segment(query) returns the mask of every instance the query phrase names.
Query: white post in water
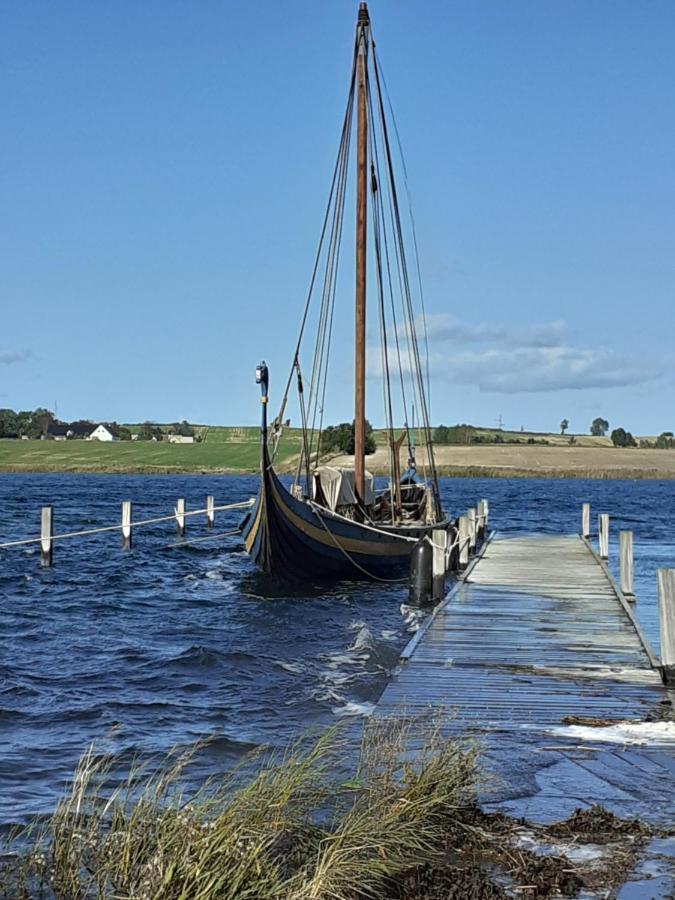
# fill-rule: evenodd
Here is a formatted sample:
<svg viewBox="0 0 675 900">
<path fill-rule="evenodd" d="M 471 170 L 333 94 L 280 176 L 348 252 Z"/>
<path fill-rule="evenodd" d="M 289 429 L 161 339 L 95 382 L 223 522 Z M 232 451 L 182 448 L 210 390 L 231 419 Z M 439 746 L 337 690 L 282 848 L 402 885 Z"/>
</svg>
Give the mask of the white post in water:
<svg viewBox="0 0 675 900">
<path fill-rule="evenodd" d="M 185 533 L 185 498 L 178 498 L 176 505 L 175 512 L 178 536 L 183 537 Z"/>
<path fill-rule="evenodd" d="M 582 503 L 582 535 L 585 539 L 590 537 L 590 532 L 591 510 L 590 503 Z"/>
<path fill-rule="evenodd" d="M 660 650 L 663 681 L 667 684 L 675 684 L 675 569 L 657 569 L 660 634 Z"/>
<path fill-rule="evenodd" d="M 609 556 L 609 514 L 600 514 L 598 519 L 599 525 L 599 552 L 600 558 L 606 560 Z"/>
<path fill-rule="evenodd" d="M 629 599 L 634 600 L 633 579 L 633 574 L 634 570 L 633 563 L 633 532 L 628 530 L 620 532 L 620 587 L 623 594 Z"/>
<path fill-rule="evenodd" d="M 489 501 L 484 498 L 482 500 L 484 516 L 484 524 L 485 534 L 488 530 L 489 514 Z"/>
<path fill-rule="evenodd" d="M 214 501 L 214 497 L 210 495 L 207 498 L 206 506 L 207 512 L 207 527 L 211 529 L 214 525 L 215 518 Z"/>
<path fill-rule="evenodd" d="M 446 557 L 448 533 L 444 528 L 438 528 L 433 530 L 432 534 L 433 556 L 432 574 L 433 578 L 433 599 L 437 602 L 443 599 L 445 590 Z"/>
<path fill-rule="evenodd" d="M 130 550 L 132 546 L 132 505 L 131 501 L 122 501 L 122 544 L 124 550 Z"/>
<path fill-rule="evenodd" d="M 460 516 L 458 520 L 459 561 L 459 569 L 467 567 L 469 560 L 469 519 L 465 516 Z"/>
<path fill-rule="evenodd" d="M 469 527 L 469 546 L 470 550 L 475 550 L 477 539 L 476 530 L 477 532 L 476 523 L 476 508 L 471 508 L 467 511 L 467 515 Z"/>
<path fill-rule="evenodd" d="M 51 567 L 53 560 L 53 506 L 46 506 L 41 508 L 40 560 L 41 567 Z"/>
<path fill-rule="evenodd" d="M 479 500 L 476 507 L 477 527 L 477 538 L 483 538 L 485 531 L 485 519 L 484 500 Z"/>
</svg>

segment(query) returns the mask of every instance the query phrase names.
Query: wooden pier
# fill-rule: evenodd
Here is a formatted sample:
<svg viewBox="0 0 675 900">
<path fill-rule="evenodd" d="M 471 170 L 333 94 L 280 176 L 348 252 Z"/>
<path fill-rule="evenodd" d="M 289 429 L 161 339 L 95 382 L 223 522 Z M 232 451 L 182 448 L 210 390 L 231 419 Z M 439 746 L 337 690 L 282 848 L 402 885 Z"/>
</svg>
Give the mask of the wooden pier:
<svg viewBox="0 0 675 900">
<path fill-rule="evenodd" d="M 658 660 L 639 628 L 631 607 L 603 563 L 583 537 L 532 536 L 492 537 L 403 653 L 400 668 L 383 693 L 375 712 L 379 716 L 434 717 L 445 733 L 477 736 L 483 746 L 487 766 L 497 777 L 482 799 L 486 806 L 535 819 L 550 820 L 570 814 L 574 808 L 600 802 L 619 814 L 659 820 L 672 818 L 675 801 L 675 727 L 659 725 L 651 735 L 643 724 L 672 717 L 672 696 L 664 686 Z M 635 733 L 622 723 L 641 723 Z"/>
</svg>

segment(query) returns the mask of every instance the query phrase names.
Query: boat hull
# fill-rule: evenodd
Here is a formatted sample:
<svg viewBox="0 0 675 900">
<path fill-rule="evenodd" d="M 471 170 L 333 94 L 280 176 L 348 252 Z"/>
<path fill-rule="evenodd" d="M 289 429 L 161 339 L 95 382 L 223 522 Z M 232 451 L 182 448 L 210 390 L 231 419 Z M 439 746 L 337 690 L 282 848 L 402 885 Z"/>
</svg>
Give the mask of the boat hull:
<svg viewBox="0 0 675 900">
<path fill-rule="evenodd" d="M 258 498 L 242 527 L 246 551 L 263 571 L 281 580 L 299 580 L 333 578 L 397 580 L 407 572 L 410 554 L 416 542 L 435 528 L 447 526 L 447 523 L 401 527 L 384 526 L 374 529 L 333 514 L 329 511 L 293 497 L 280 481 L 270 464 L 263 468 Z"/>
</svg>

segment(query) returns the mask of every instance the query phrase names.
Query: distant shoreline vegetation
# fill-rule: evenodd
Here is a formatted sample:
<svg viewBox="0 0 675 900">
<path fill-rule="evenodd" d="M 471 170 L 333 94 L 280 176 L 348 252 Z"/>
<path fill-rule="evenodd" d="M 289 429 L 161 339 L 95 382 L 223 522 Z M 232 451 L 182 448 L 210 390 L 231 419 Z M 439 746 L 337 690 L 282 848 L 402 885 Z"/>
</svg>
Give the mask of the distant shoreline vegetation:
<svg viewBox="0 0 675 900">
<path fill-rule="evenodd" d="M 0 472 L 10 473 L 191 474 L 257 474 L 260 463 L 260 431 L 258 426 L 206 426 L 185 421 L 168 424 L 146 422 L 138 424 L 96 423 L 86 420 L 63 424 L 48 410 L 40 409 L 29 412 L 0 411 Z M 675 453 L 661 452 L 675 449 L 673 434 L 667 430 L 658 436 L 635 437 L 623 428 L 615 429 L 609 434 L 583 434 L 527 432 L 460 424 L 452 426 L 438 425 L 433 431 L 438 474 L 445 477 L 675 479 Z M 354 441 L 351 422 L 323 429 L 320 458 L 325 462 L 349 466 Z M 277 451 L 276 462 L 280 472 L 295 472 L 302 446 L 302 430 L 288 426 L 284 430 Z M 388 431 L 369 427 L 367 436 L 368 468 L 375 475 L 384 475 L 388 450 Z M 92 439 L 93 427 L 109 432 L 99 439 Z M 602 430 L 608 430 L 607 420 L 601 420 Z M 423 469 L 423 449 L 417 452 Z"/>
</svg>

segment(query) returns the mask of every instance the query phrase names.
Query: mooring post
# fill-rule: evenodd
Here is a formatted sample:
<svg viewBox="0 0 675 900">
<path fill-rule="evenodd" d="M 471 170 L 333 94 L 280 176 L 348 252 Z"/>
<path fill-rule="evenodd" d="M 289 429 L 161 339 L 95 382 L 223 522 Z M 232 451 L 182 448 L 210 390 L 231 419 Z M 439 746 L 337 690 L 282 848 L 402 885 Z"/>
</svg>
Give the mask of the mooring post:
<svg viewBox="0 0 675 900">
<path fill-rule="evenodd" d="M 41 567 L 51 567 L 53 560 L 53 506 L 46 506 L 41 508 L 40 558 Z"/>
<path fill-rule="evenodd" d="M 443 599 L 445 592 L 446 557 L 448 533 L 445 528 L 438 528 L 433 530 L 432 534 L 433 554 L 432 566 L 433 582 L 433 599 L 436 603 Z"/>
<path fill-rule="evenodd" d="M 599 525 L 599 554 L 600 558 L 605 560 L 609 558 L 609 514 L 600 514 L 598 519 Z"/>
<path fill-rule="evenodd" d="M 484 501 L 480 500 L 477 504 L 476 509 L 477 534 L 477 538 L 482 539 L 485 532 L 485 522 Z"/>
<path fill-rule="evenodd" d="M 489 516 L 489 501 L 484 498 L 482 499 L 484 518 L 484 530 L 486 534 L 488 532 Z"/>
<path fill-rule="evenodd" d="M 675 569 L 658 569 L 658 596 L 659 608 L 661 669 L 663 679 L 666 684 L 675 684 Z"/>
<path fill-rule="evenodd" d="M 633 579 L 634 568 L 633 563 L 633 532 L 629 530 L 622 530 L 620 533 L 620 583 L 621 591 L 627 599 L 634 600 Z"/>
<path fill-rule="evenodd" d="M 207 528 L 213 528 L 215 519 L 214 500 L 214 496 L 209 495 L 206 502 L 207 516 Z"/>
<path fill-rule="evenodd" d="M 180 498 L 177 500 L 175 512 L 178 536 L 183 537 L 185 533 L 185 498 Z"/>
<path fill-rule="evenodd" d="M 477 539 L 476 514 L 476 508 L 471 508 L 467 511 L 467 515 L 469 526 L 469 550 L 475 550 Z"/>
<path fill-rule="evenodd" d="M 447 537 L 447 548 L 448 546 L 446 571 L 452 572 L 459 568 L 459 547 L 458 545 L 459 531 L 458 527 L 453 526 L 449 526 Z"/>
<path fill-rule="evenodd" d="M 469 520 L 467 516 L 460 516 L 458 520 L 459 560 L 459 568 L 462 569 L 468 565 L 469 559 Z"/>
<path fill-rule="evenodd" d="M 590 503 L 582 503 L 582 536 L 588 539 L 590 536 L 590 532 L 591 510 Z"/>
<path fill-rule="evenodd" d="M 132 546 L 132 501 L 122 501 L 122 545 L 124 550 L 130 550 Z"/>
</svg>

